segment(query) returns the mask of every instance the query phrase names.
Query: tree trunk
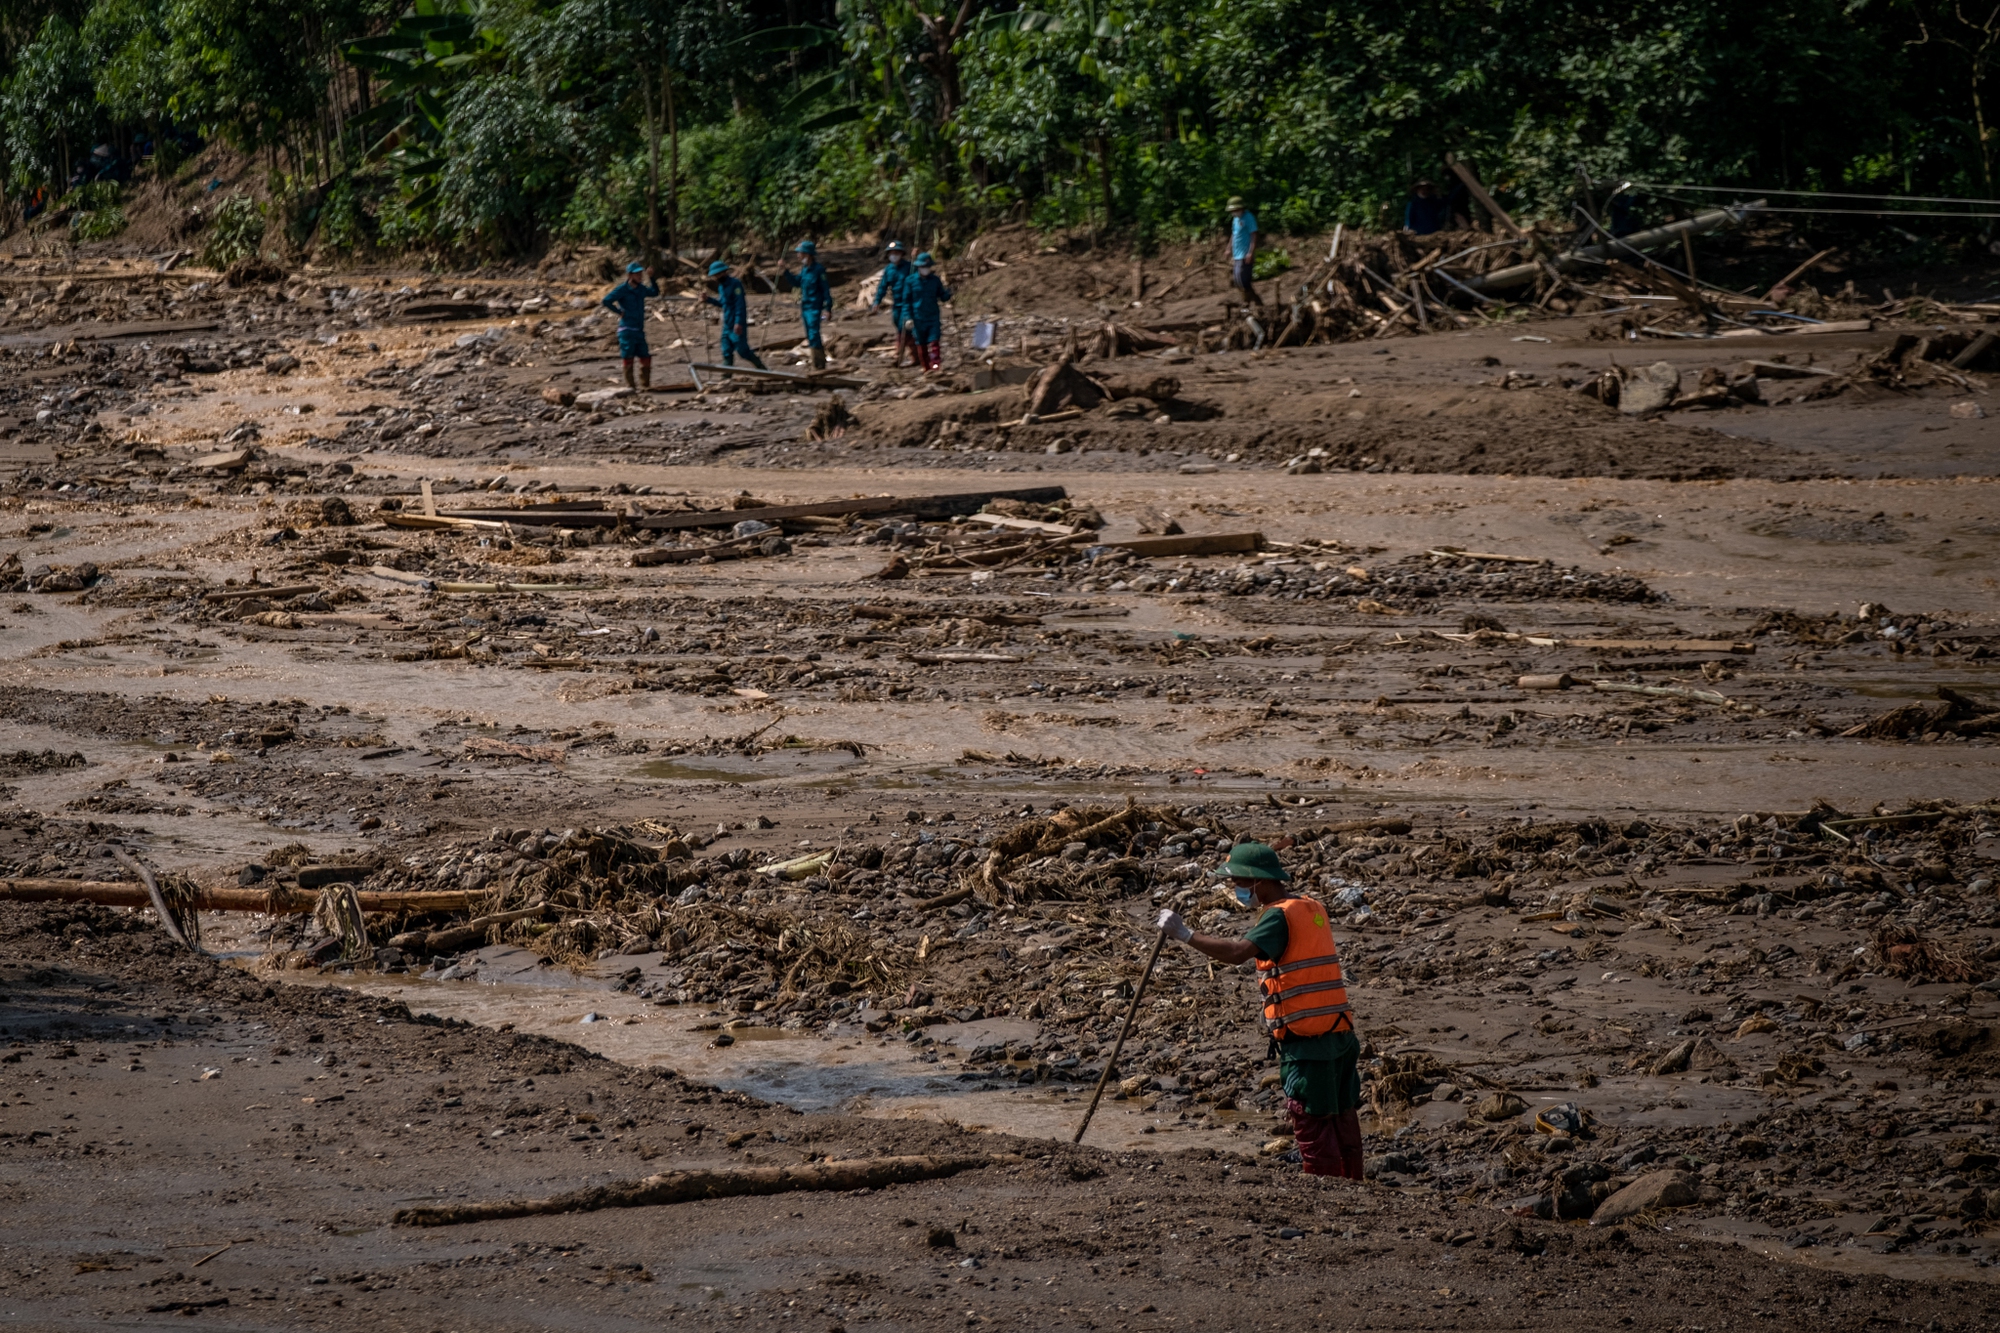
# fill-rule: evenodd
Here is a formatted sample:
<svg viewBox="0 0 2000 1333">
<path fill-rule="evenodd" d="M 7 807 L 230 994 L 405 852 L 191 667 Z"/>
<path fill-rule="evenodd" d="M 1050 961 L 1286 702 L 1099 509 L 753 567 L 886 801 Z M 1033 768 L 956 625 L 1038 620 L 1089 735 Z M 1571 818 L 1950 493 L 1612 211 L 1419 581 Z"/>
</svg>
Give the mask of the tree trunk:
<svg viewBox="0 0 2000 1333">
<path fill-rule="evenodd" d="M 1108 235 L 1112 227 L 1113 193 L 1109 136 L 1105 134 L 1100 136 L 1098 141 L 1104 227 L 1104 231 Z"/>
<path fill-rule="evenodd" d="M 667 243 L 670 252 L 678 257 L 678 191 L 679 169 L 678 132 L 670 69 L 663 66 L 661 80 L 662 95 L 670 144 L 668 188 Z"/>
<path fill-rule="evenodd" d="M 649 79 L 641 78 L 649 159 L 648 230 L 646 261 L 657 277 L 660 261 L 660 134 L 659 113 Z"/>
<path fill-rule="evenodd" d="M 1975 58 L 1971 83 L 1971 97 L 1979 145 L 1985 190 L 1988 197 L 1992 196 L 1994 188 L 1994 169 L 1993 130 L 1988 127 L 1980 91 L 1984 74 L 1983 61 Z"/>
</svg>

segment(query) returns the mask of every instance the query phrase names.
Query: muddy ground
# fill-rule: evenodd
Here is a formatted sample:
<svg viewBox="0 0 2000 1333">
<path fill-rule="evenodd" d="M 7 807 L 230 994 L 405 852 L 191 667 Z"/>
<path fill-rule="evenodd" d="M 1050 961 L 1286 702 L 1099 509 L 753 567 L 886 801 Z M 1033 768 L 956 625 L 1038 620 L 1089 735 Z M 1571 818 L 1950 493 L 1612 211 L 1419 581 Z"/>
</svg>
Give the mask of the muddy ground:
<svg viewBox="0 0 2000 1333">
<path fill-rule="evenodd" d="M 365 890 L 459 888 L 511 917 L 474 940 L 440 935 L 466 916 L 376 918 L 362 953 L 310 917 L 201 916 L 207 962 L 176 951 L 145 913 L 9 906 L 2 1005 L 9 1317 L 34 1326 L 206 1321 L 447 1328 L 769 1318 L 815 1326 L 1245 1327 L 1286 1317 L 1279 1289 L 1330 1326 L 1988 1324 L 1995 1244 L 1996 785 L 1994 440 L 1981 371 L 1943 381 L 1914 345 L 1978 326 L 1892 300 L 1869 332 L 1633 345 L 1589 313 L 1325 347 L 1200 352 L 1204 269 L 1135 320 L 1196 325 L 1175 349 L 1083 368 L 1176 389 L 1024 425 L 1022 380 L 1104 312 L 1035 301 L 1089 266 L 996 248 L 963 297 L 950 375 L 928 383 L 887 367 L 881 318 L 856 309 L 835 324 L 845 426 L 822 393 L 680 388 L 670 319 L 654 336 L 663 393 L 620 395 L 589 259 L 515 276 L 301 272 L 243 286 L 110 255 L 62 272 L 25 255 L 8 267 L 0 437 L 0 875 L 123 880 L 112 843 L 186 882 L 280 886 L 337 863 Z M 1169 948 L 1086 1145 L 1065 1146 L 1137 984 L 1159 905 L 1227 934 L 1247 924 L 1205 876 L 1235 837 L 1270 839 L 1337 913 L 1367 1047 L 1369 1184 L 1296 1179 L 1246 977 Z M 388 1221 L 409 1200 L 543 1193 L 680 1165 L 966 1149 L 1026 1159 L 928 1185 L 411 1232 Z M 1061 492 L 996 506 L 1017 527 L 906 513 L 781 520 L 737 546 L 642 525 L 649 513 L 1037 486 Z M 1612 358 L 1700 372 L 1757 360 L 1758 401 L 1634 417 L 1576 391 Z M 1118 544 L 1173 534 L 1259 534 L 1257 550 L 1145 557 Z M 1685 1200 L 1591 1227 L 1608 1198 L 1668 1173 Z M 1004 354 L 974 363 L 963 326 L 991 315 Z M 538 524 L 524 507 L 562 502 L 603 518 Z M 790 880 L 759 867 L 824 851 Z"/>
</svg>

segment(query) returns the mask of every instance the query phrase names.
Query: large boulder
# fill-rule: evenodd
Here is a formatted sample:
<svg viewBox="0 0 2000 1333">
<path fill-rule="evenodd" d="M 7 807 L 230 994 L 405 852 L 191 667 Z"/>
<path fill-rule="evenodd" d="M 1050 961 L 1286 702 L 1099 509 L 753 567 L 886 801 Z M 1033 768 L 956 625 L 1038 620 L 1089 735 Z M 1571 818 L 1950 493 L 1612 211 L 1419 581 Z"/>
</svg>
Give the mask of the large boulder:
<svg viewBox="0 0 2000 1333">
<path fill-rule="evenodd" d="M 1699 1197 L 1699 1180 L 1688 1172 L 1665 1170 L 1647 1174 L 1605 1199 L 1591 1216 L 1591 1226 L 1608 1226 L 1653 1210 L 1680 1207 L 1695 1203 Z"/>
<path fill-rule="evenodd" d="M 1660 363 L 1627 369 L 1624 373 L 1617 404 L 1619 412 L 1629 415 L 1645 415 L 1666 409 L 1679 395 L 1681 377 L 1679 371 L 1669 363 Z"/>
</svg>

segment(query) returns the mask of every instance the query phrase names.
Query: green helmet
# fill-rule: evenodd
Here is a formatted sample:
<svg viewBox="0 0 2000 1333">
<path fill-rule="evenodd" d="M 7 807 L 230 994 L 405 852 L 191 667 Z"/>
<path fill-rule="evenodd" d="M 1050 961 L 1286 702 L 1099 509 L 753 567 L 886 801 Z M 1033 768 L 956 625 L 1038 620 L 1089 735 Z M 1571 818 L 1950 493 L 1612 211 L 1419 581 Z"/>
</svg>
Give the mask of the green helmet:
<svg viewBox="0 0 2000 1333">
<path fill-rule="evenodd" d="M 1269 880 L 1287 882 L 1292 878 L 1279 862 L 1276 852 L 1266 844 L 1255 842 L 1241 842 L 1232 846 L 1228 862 L 1220 869 L 1210 873 L 1216 877 Z"/>
</svg>

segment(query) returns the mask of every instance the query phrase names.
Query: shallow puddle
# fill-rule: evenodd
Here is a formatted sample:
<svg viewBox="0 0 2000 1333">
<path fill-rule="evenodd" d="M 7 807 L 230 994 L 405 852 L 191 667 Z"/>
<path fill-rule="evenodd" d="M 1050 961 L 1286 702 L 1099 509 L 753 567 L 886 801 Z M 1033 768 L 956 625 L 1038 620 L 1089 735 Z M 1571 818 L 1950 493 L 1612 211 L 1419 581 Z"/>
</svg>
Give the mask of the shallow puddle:
<svg viewBox="0 0 2000 1333">
<path fill-rule="evenodd" d="M 895 1033 L 878 1036 L 865 1031 L 866 1010 L 847 1021 L 806 1032 L 776 1028 L 694 1007 L 660 1006 L 613 989 L 610 981 L 540 966 L 526 951 L 499 947 L 483 951 L 478 980 L 429 981 L 403 975 L 328 977 L 324 982 L 403 1002 L 412 1010 L 489 1027 L 555 1037 L 635 1068 L 669 1068 L 685 1077 L 806 1111 L 835 1111 L 886 1119 L 928 1119 L 983 1130 L 1068 1141 L 1073 1137 L 1092 1091 L 1090 1083 L 1013 1083 L 1021 1067 L 1004 1064 L 966 1067 L 961 1058 L 982 1045 L 1033 1039 L 1039 1028 L 1034 1022 L 1005 1017 L 925 1029 L 936 1044 L 924 1049 Z M 1092 1119 L 1087 1141 L 1105 1149 L 1172 1149 L 1206 1144 L 1254 1152 L 1250 1126 L 1232 1117 L 1181 1121 L 1107 1096 Z M 613 959 L 620 967 L 649 960 Z"/>
<path fill-rule="evenodd" d="M 744 783 L 762 782 L 832 773 L 862 764 L 862 760 L 845 751 L 780 750 L 752 756 L 686 756 L 651 761 L 640 766 L 636 775 L 660 780 Z"/>
</svg>

